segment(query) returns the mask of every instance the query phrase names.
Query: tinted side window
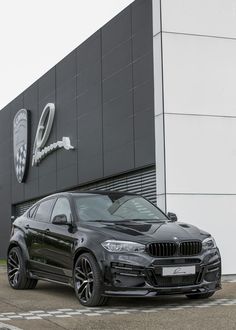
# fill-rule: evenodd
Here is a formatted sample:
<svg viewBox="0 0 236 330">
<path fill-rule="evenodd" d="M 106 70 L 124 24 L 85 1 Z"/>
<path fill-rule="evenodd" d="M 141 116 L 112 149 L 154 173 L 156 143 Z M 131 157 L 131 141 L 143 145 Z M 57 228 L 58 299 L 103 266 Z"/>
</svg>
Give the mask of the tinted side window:
<svg viewBox="0 0 236 330">
<path fill-rule="evenodd" d="M 35 217 L 35 213 L 37 212 L 35 212 L 38 206 L 38 204 L 34 206 L 28 211 L 28 217 L 32 219 Z"/>
<path fill-rule="evenodd" d="M 35 220 L 45 222 L 50 222 L 50 218 L 53 205 L 54 205 L 55 199 L 51 199 L 44 201 L 39 204 L 38 208 L 36 213 Z"/>
<path fill-rule="evenodd" d="M 59 197 L 55 205 L 53 210 L 51 219 L 53 220 L 54 217 L 58 215 L 66 215 L 68 223 L 71 219 L 71 210 L 69 200 L 65 197 Z"/>
</svg>

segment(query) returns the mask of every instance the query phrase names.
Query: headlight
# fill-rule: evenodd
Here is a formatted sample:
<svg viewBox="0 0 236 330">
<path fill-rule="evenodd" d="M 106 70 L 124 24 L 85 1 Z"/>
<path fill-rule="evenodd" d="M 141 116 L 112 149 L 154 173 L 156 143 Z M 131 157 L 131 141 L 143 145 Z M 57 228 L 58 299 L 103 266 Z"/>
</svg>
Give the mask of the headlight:
<svg viewBox="0 0 236 330">
<path fill-rule="evenodd" d="M 216 243 L 213 237 L 210 237 L 206 238 L 204 241 L 203 239 L 202 246 L 205 251 L 206 250 L 216 248 Z"/>
<path fill-rule="evenodd" d="M 108 240 L 104 242 L 103 241 L 102 245 L 107 251 L 112 252 L 120 252 L 118 253 L 125 252 L 144 252 L 145 250 L 145 245 L 133 242 L 125 241 L 112 240 Z"/>
</svg>

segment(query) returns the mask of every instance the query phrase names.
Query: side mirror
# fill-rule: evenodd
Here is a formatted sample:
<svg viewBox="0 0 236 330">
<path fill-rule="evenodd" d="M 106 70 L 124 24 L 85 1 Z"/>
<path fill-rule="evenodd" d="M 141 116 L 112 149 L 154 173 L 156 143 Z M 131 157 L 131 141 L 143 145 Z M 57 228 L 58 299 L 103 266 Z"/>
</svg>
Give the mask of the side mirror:
<svg viewBox="0 0 236 330">
<path fill-rule="evenodd" d="M 68 224 L 67 217 L 65 214 L 59 214 L 61 215 L 57 215 L 53 218 L 52 223 L 56 225 L 66 225 Z"/>
<path fill-rule="evenodd" d="M 178 220 L 177 215 L 174 213 L 168 212 L 168 214 L 167 215 L 170 220 L 174 222 Z"/>
<path fill-rule="evenodd" d="M 15 220 L 16 219 L 15 216 L 11 216 L 11 223 L 12 225 Z"/>
</svg>

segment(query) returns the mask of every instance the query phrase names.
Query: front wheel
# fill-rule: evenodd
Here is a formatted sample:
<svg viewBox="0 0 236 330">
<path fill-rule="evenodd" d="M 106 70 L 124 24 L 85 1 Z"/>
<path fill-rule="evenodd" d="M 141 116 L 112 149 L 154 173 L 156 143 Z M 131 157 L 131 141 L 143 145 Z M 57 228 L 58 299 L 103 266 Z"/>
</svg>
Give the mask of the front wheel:
<svg viewBox="0 0 236 330">
<path fill-rule="evenodd" d="M 7 263 L 7 269 L 8 279 L 10 286 L 14 289 L 20 290 L 27 289 L 33 289 L 35 288 L 37 284 L 37 280 L 28 278 L 26 270 L 25 263 L 23 259 L 21 249 L 18 247 L 15 247 L 11 248 L 8 254 Z"/>
<path fill-rule="evenodd" d="M 186 294 L 187 298 L 192 299 L 207 299 L 214 295 L 215 292 L 207 292 L 209 293 L 195 294 L 191 295 L 187 295 Z"/>
<path fill-rule="evenodd" d="M 78 257 L 75 263 L 74 272 L 74 286 L 76 295 L 79 301 L 82 305 L 91 307 L 104 305 L 107 301 L 106 297 L 102 296 L 102 291 L 101 272 L 98 264 L 94 256 L 89 253 L 84 253 Z"/>
</svg>

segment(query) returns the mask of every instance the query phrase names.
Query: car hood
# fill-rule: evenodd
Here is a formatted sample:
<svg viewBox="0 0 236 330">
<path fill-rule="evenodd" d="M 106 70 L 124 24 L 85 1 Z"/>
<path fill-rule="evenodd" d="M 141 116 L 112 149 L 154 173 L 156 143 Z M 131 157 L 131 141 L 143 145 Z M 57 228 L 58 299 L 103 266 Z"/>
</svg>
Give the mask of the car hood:
<svg viewBox="0 0 236 330">
<path fill-rule="evenodd" d="M 192 225 L 186 223 L 178 222 L 155 222 L 137 221 L 131 220 L 133 221 L 111 222 L 93 222 L 85 226 L 88 227 L 104 235 L 109 239 L 128 240 L 143 243 L 147 243 L 157 241 L 166 241 L 185 240 L 202 240 L 209 236 L 208 232 L 203 231 Z"/>
</svg>

